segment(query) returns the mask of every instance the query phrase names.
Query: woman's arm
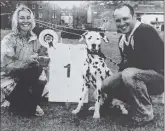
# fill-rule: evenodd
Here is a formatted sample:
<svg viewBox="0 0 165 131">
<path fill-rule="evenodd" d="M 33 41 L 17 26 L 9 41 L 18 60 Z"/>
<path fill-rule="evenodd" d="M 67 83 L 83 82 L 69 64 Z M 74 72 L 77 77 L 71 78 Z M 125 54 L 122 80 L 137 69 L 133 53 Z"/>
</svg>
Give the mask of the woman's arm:
<svg viewBox="0 0 165 131">
<path fill-rule="evenodd" d="M 29 59 L 28 61 L 19 60 L 16 56 L 16 44 L 14 42 L 14 35 L 13 37 L 10 33 L 9 35 L 5 36 L 3 40 L 1 42 L 1 71 L 4 71 L 8 76 L 12 76 L 16 73 L 13 73 L 21 69 L 24 69 L 30 65 L 37 64 L 37 61 L 34 60 L 30 58 Z"/>
<path fill-rule="evenodd" d="M 40 41 L 37 41 L 39 46 L 38 47 L 37 53 L 38 55 L 38 60 L 39 64 L 43 67 L 48 67 L 48 65 L 50 61 L 50 59 L 48 55 L 48 51 L 46 47 L 42 46 L 39 42 Z"/>
<path fill-rule="evenodd" d="M 5 71 L 5 73 L 8 67 L 8 65 L 12 64 L 13 63 L 18 59 L 15 57 L 14 44 L 12 41 L 12 38 L 10 34 L 6 36 L 5 36 L 1 42 L 1 67 L 2 71 Z"/>
</svg>

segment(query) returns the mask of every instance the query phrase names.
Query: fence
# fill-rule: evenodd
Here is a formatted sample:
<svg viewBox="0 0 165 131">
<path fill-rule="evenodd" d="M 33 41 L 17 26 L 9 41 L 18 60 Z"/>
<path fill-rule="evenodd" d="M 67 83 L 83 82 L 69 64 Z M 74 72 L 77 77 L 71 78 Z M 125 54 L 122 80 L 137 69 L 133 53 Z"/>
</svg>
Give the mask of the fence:
<svg viewBox="0 0 165 131">
<path fill-rule="evenodd" d="M 40 33 L 40 32 L 46 28 L 52 29 L 56 31 L 58 35 L 61 35 L 59 36 L 63 38 L 74 39 L 79 39 L 83 33 L 87 31 L 88 30 L 92 31 L 96 31 L 103 32 L 102 30 L 97 28 L 87 27 L 87 29 L 86 30 L 82 29 L 78 29 L 70 27 L 63 26 L 55 24 L 52 23 L 39 20 L 36 19 L 36 23 L 37 25 L 34 29 L 33 31 L 37 34 L 38 37 Z M 11 29 L 11 13 L 4 13 L 0 15 L 1 17 L 1 29 Z"/>
<path fill-rule="evenodd" d="M 54 24 L 47 22 L 39 20 L 36 20 L 37 25 L 34 29 L 34 31 L 37 35 L 41 34 L 39 33 L 46 28 L 52 29 L 56 31 L 58 35 L 59 34 L 60 34 L 62 38 L 77 39 L 79 39 L 83 33 L 87 31 L 87 30 L 76 29 L 71 27 L 62 26 L 60 25 Z"/>
<path fill-rule="evenodd" d="M 47 28 L 52 29 L 59 33 L 60 33 L 62 38 L 75 39 L 79 39 L 83 33 L 89 30 L 91 31 L 95 31 L 104 32 L 100 29 L 96 28 L 89 28 L 86 30 L 82 29 L 78 29 L 70 27 L 63 26 L 55 24 L 52 24 L 52 23 L 39 20 L 36 19 L 37 26 L 36 27 L 34 30 L 34 31 L 38 36 L 39 34 L 43 29 Z"/>
<path fill-rule="evenodd" d="M 2 13 L 1 15 L 0 13 L 1 25 L 1 29 L 7 29 L 5 28 L 10 29 L 11 27 L 11 13 Z"/>
</svg>

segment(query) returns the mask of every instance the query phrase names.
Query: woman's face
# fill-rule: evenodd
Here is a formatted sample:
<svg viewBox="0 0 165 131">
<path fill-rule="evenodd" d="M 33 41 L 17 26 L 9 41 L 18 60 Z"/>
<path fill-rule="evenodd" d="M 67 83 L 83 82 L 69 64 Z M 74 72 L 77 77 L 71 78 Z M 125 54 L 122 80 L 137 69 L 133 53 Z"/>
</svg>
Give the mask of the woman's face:
<svg viewBox="0 0 165 131">
<path fill-rule="evenodd" d="M 20 31 L 27 32 L 31 30 L 32 26 L 32 19 L 29 11 L 25 10 L 23 10 L 19 12 L 18 15 L 18 26 L 20 30 Z"/>
</svg>

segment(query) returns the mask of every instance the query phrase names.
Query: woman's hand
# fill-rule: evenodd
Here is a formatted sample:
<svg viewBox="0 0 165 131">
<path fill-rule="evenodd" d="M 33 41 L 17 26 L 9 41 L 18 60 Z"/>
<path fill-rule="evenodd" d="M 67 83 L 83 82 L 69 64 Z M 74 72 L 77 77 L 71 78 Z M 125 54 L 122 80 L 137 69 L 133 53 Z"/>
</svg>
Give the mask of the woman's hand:
<svg viewBox="0 0 165 131">
<path fill-rule="evenodd" d="M 49 61 L 50 63 L 50 58 L 47 56 L 39 56 L 37 60 L 38 60 L 39 64 L 43 67 L 48 67 Z"/>
<path fill-rule="evenodd" d="M 30 58 L 36 60 L 39 58 L 38 54 L 36 53 L 32 55 L 31 54 Z"/>
<path fill-rule="evenodd" d="M 36 53 L 28 57 L 25 61 L 28 63 L 39 62 L 37 61 L 38 59 L 38 54 Z"/>
</svg>

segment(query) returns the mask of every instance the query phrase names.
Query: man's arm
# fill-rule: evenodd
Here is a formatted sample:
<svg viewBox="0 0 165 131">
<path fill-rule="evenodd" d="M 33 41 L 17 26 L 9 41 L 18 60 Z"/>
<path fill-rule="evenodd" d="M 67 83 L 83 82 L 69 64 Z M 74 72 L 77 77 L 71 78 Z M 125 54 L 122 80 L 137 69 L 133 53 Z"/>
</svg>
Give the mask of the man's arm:
<svg viewBox="0 0 165 131">
<path fill-rule="evenodd" d="M 126 68 L 128 67 L 128 63 L 126 57 L 124 55 L 124 53 L 123 53 L 121 48 L 119 48 L 120 53 L 121 57 L 121 60 L 118 66 L 119 66 L 119 70 L 117 71 L 122 71 Z"/>
<path fill-rule="evenodd" d="M 163 41 L 156 30 L 152 27 L 148 25 L 146 25 L 146 27 L 141 30 L 141 33 L 139 33 L 140 37 L 139 37 L 141 40 L 141 51 L 138 53 L 141 53 L 143 60 L 144 61 L 140 64 L 143 64 L 144 68 L 149 69 L 154 69 L 156 71 L 160 72 L 164 67 L 164 43 Z"/>
<path fill-rule="evenodd" d="M 1 42 L 1 71 L 5 72 L 6 74 L 7 75 L 12 77 L 13 76 L 14 78 L 15 72 L 19 70 L 27 67 L 29 63 L 33 65 L 33 64 L 37 64 L 37 61 L 34 60 L 30 58 L 29 59 L 28 61 L 24 60 L 19 60 L 17 56 L 16 58 L 16 47 L 14 43 L 13 42 L 13 36 L 9 35 L 5 36 L 3 40 Z"/>
</svg>

